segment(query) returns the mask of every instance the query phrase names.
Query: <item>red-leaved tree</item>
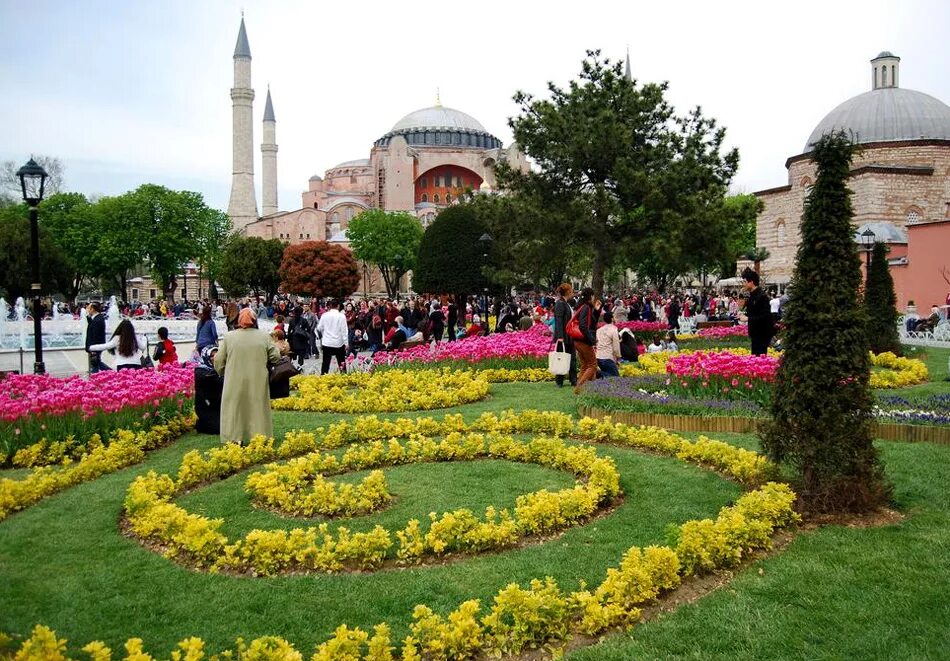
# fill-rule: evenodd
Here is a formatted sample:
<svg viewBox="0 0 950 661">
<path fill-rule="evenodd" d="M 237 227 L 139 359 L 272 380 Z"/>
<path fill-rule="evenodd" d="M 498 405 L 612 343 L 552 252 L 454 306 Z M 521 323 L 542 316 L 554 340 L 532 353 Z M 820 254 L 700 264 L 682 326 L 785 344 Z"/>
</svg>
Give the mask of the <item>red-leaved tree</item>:
<svg viewBox="0 0 950 661">
<path fill-rule="evenodd" d="M 331 244 L 325 241 L 312 241 L 286 247 L 280 267 L 281 289 L 286 293 L 308 296 L 342 298 L 349 296 L 358 288 L 360 281 L 358 265 L 350 251 L 338 245 Z"/>
</svg>

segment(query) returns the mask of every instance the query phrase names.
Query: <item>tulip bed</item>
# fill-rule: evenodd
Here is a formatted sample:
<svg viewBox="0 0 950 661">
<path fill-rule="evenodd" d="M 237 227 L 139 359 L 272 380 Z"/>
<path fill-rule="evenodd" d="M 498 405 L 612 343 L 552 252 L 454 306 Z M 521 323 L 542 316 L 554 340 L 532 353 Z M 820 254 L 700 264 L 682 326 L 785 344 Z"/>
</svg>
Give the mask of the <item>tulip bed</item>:
<svg viewBox="0 0 950 661">
<path fill-rule="evenodd" d="M 57 378 L 46 375 L 10 375 L 0 381 L 0 465 L 12 461 L 15 465 L 27 467 L 44 463 L 58 463 L 67 457 L 79 458 L 89 442 L 107 441 L 113 431 L 119 429 L 145 430 L 190 410 L 193 396 L 193 372 L 189 369 L 172 367 L 159 370 L 129 370 L 100 372 L 87 378 L 80 376 Z M 17 451 L 29 447 L 27 451 L 16 458 Z"/>
<path fill-rule="evenodd" d="M 765 405 L 770 399 L 771 388 L 780 359 L 770 356 L 739 355 L 728 351 L 699 352 L 672 356 L 667 360 L 666 369 L 668 375 L 667 386 L 671 393 L 701 398 L 720 397 L 726 399 L 746 399 Z"/>
</svg>

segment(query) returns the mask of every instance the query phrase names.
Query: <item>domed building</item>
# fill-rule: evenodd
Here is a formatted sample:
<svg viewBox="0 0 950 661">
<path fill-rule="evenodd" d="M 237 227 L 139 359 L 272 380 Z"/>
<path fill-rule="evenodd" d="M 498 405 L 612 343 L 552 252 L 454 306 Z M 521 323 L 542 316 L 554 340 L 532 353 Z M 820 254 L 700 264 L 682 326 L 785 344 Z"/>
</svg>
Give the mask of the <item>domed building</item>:
<svg viewBox="0 0 950 661">
<path fill-rule="evenodd" d="M 788 184 L 755 193 L 766 205 L 757 222 L 757 246 L 768 249 L 771 257 L 763 264 L 767 282 L 780 285 L 790 281 L 799 240 L 804 200 L 817 174 L 811 151 L 815 142 L 830 131 L 845 130 L 862 149 L 855 155 L 849 180 L 857 235 L 870 228 L 878 239 L 890 244 L 890 259 L 900 307 L 910 298 L 928 307 L 937 300 L 943 305 L 950 282 L 944 282 L 940 268 L 946 269 L 950 235 L 941 239 L 950 229 L 950 106 L 923 92 L 900 88 L 900 58 L 885 50 L 871 61 L 871 90 L 843 102 L 826 115 L 809 135 L 802 152 L 787 159 Z"/>
<path fill-rule="evenodd" d="M 232 89 L 234 165 L 229 213 L 234 227 L 247 235 L 296 243 L 311 240 L 324 240 L 347 245 L 346 230 L 351 219 L 364 210 L 374 208 L 413 213 L 425 227 L 432 221 L 441 209 L 455 202 L 467 190 L 489 190 L 495 187 L 495 165 L 503 160 L 514 168 L 526 170 L 528 165 L 524 155 L 513 145 L 507 148 L 476 119 L 461 111 L 443 106 L 437 99 L 436 105 L 411 112 L 397 121 L 388 132 L 373 142 L 368 158 L 348 160 L 310 178 L 298 210 L 278 211 L 276 163 L 277 155 L 275 112 L 270 90 L 267 94 L 263 119 L 262 166 L 262 215 L 257 213 L 254 178 L 252 114 L 254 91 L 251 86 L 251 54 L 243 17 L 234 53 L 234 85 Z M 375 283 L 364 283 L 372 291 Z"/>
</svg>

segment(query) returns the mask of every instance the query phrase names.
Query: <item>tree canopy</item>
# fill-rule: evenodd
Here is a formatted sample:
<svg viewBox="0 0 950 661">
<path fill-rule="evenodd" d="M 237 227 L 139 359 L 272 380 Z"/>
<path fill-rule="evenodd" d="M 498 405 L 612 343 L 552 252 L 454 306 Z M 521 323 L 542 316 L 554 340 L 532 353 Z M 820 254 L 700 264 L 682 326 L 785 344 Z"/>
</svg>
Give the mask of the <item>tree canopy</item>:
<svg viewBox="0 0 950 661">
<path fill-rule="evenodd" d="M 876 353 L 889 351 L 899 355 L 902 351 L 897 327 L 898 321 L 897 301 L 892 278 L 889 271 L 886 248 L 884 242 L 876 242 L 872 252 L 865 291 L 864 300 L 868 322 L 867 333 L 871 350 Z"/>
<path fill-rule="evenodd" d="M 465 295 L 482 291 L 489 283 L 483 271 L 486 265 L 485 248 L 479 240 L 488 228 L 479 217 L 473 205 L 461 204 L 444 209 L 425 231 L 420 244 L 416 268 L 413 274 L 413 288 L 417 291 L 435 294 L 455 294 L 462 301 Z"/>
<path fill-rule="evenodd" d="M 280 267 L 281 289 L 287 293 L 317 297 L 343 298 L 349 296 L 358 288 L 360 281 L 359 269 L 351 251 L 343 247 L 323 241 L 311 241 L 286 247 Z"/>
<path fill-rule="evenodd" d="M 279 270 L 283 257 L 285 246 L 279 239 L 266 240 L 258 237 L 246 237 L 234 234 L 228 241 L 221 256 L 217 277 L 224 288 L 231 296 L 241 296 L 249 292 L 257 296 L 265 295 L 269 298 L 277 294 L 281 279 Z"/>
<path fill-rule="evenodd" d="M 509 121 L 516 141 L 538 166 L 537 171 L 521 172 L 500 163 L 498 170 L 501 187 L 575 208 L 567 228 L 560 223 L 537 223 L 532 238 L 545 237 L 581 247 L 593 256 L 593 288 L 602 292 L 606 270 L 623 254 L 635 264 L 637 257 L 645 257 L 660 244 L 689 235 L 714 219 L 739 162 L 736 150 L 722 153 L 725 131 L 698 108 L 678 117 L 664 97 L 668 84 L 642 84 L 624 77 L 621 63 L 601 58 L 599 51 L 588 51 L 578 80 L 571 81 L 566 90 L 549 82 L 550 99 L 540 100 L 522 91 L 514 95 L 522 113 Z"/>
<path fill-rule="evenodd" d="M 371 209 L 362 212 L 351 220 L 347 229 L 347 234 L 354 256 L 362 261 L 376 265 L 380 269 L 389 295 L 394 296 L 398 288 L 398 284 L 403 275 L 415 268 L 417 255 L 423 234 L 423 229 L 418 218 L 407 212 L 387 212 L 381 209 Z"/>
<path fill-rule="evenodd" d="M 24 204 L 6 206 L 0 209 L 0 293 L 11 302 L 19 296 L 29 297 L 31 293 L 32 274 L 30 256 L 31 235 L 28 207 Z M 65 294 L 70 290 L 71 271 L 65 255 L 42 224 L 39 228 L 40 271 L 41 291 L 42 295 Z"/>
</svg>

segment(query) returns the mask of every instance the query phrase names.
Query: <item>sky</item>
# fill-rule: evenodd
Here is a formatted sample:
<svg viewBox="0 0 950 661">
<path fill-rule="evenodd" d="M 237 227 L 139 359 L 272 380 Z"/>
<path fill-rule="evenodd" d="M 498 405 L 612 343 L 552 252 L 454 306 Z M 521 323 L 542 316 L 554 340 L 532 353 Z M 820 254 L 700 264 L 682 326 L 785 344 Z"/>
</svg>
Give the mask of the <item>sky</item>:
<svg viewBox="0 0 950 661">
<path fill-rule="evenodd" d="M 950 0 L 749 2 L 717 1 L 643 2 L 482 1 L 459 4 L 389 1 L 217 0 L 0 0 L 0 161 L 26 162 L 31 154 L 53 155 L 65 162 L 66 189 L 92 195 L 116 195 L 148 182 L 200 192 L 211 206 L 226 210 L 230 188 L 232 56 L 243 10 L 253 59 L 255 173 L 260 205 L 260 140 L 264 101 L 270 84 L 277 121 L 279 208 L 298 209 L 309 178 L 345 160 L 368 158 L 372 143 L 408 112 L 436 104 L 437 89 L 443 105 L 471 114 L 507 145 L 512 139 L 507 119 L 519 112 L 511 97 L 518 89 L 545 97 L 548 80 L 562 86 L 577 77 L 586 49 L 600 49 L 610 59 L 623 58 L 629 48 L 633 77 L 642 82 L 669 81 L 668 99 L 681 114 L 698 105 L 727 129 L 727 145 L 739 148 L 740 164 L 732 192 L 751 192 L 787 183 L 785 159 L 800 153 L 813 127 L 840 102 L 871 89 L 870 59 L 884 49 L 901 56 L 900 84 L 950 102 Z"/>
</svg>

